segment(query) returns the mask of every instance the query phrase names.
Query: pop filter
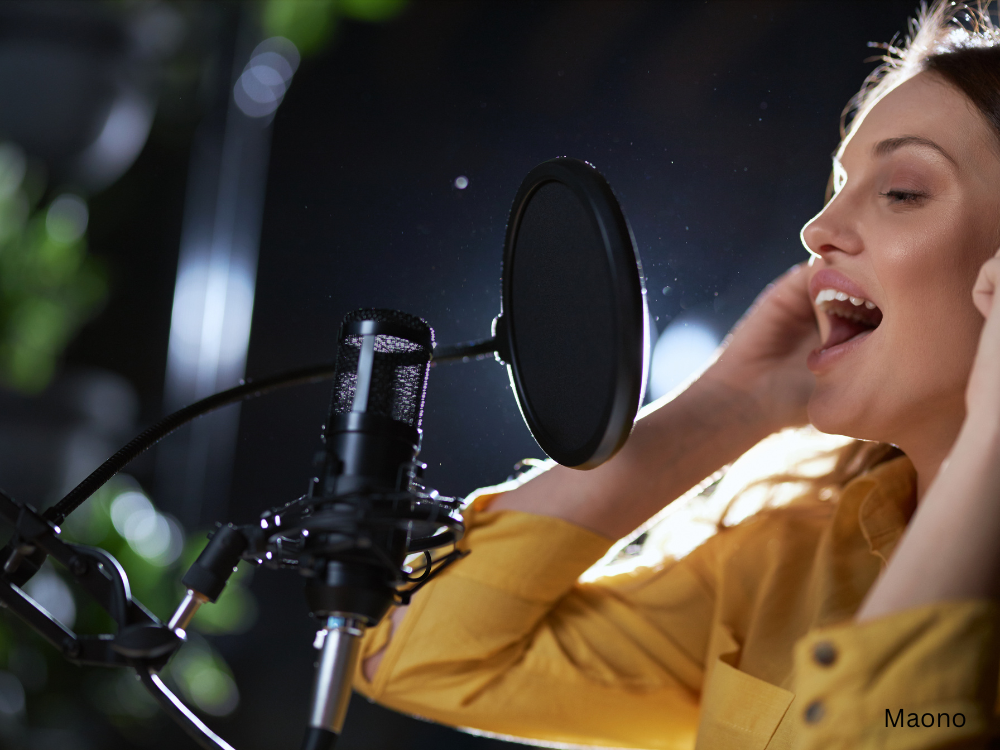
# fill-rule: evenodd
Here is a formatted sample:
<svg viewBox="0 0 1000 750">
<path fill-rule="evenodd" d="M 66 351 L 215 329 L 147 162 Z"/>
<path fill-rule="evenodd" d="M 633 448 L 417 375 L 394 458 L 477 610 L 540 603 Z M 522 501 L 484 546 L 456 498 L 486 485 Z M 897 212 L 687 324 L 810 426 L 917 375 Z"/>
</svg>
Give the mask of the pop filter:
<svg viewBox="0 0 1000 750">
<path fill-rule="evenodd" d="M 544 162 L 531 171 L 518 189 L 508 221 L 503 254 L 502 313 L 494 322 L 493 339 L 444 348 L 434 354 L 437 362 L 494 351 L 506 365 L 522 416 L 542 451 L 562 465 L 582 469 L 594 468 L 613 456 L 627 439 L 642 398 L 646 368 L 646 313 L 641 265 L 629 225 L 608 183 L 595 168 L 583 161 L 563 157 Z"/>
</svg>

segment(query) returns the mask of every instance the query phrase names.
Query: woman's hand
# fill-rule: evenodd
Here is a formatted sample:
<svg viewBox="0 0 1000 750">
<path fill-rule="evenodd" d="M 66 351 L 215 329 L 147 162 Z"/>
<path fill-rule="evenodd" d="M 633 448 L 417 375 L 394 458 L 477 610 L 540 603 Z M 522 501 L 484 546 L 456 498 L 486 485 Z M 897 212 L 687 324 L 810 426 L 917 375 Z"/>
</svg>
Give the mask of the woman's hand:
<svg viewBox="0 0 1000 750">
<path fill-rule="evenodd" d="M 763 291 L 724 342 L 724 349 L 717 360 L 702 377 L 720 381 L 732 388 L 749 392 L 758 403 L 761 411 L 771 422 L 771 431 L 807 423 L 806 406 L 814 386 L 814 377 L 805 365 L 808 354 L 820 344 L 816 320 L 807 289 L 809 277 L 807 263 L 801 263 L 785 273 Z"/>
<path fill-rule="evenodd" d="M 997 286 L 1000 281 L 1000 251 L 982 266 L 973 289 L 973 302 L 985 320 L 966 392 L 967 413 L 977 419 L 984 418 L 995 426 L 1000 419 L 1000 327 L 1000 305 L 995 304 Z"/>
<path fill-rule="evenodd" d="M 985 320 L 966 390 L 967 416 L 949 454 L 918 503 L 917 510 L 883 574 L 870 591 L 856 619 L 866 621 L 911 608 L 939 602 L 987 598 L 1000 599 L 1000 548 L 996 541 L 1000 531 L 1000 463 L 995 459 L 1000 451 L 1000 304 L 996 304 L 1000 267 L 1000 252 L 982 265 L 971 296 L 976 307 Z"/>
</svg>

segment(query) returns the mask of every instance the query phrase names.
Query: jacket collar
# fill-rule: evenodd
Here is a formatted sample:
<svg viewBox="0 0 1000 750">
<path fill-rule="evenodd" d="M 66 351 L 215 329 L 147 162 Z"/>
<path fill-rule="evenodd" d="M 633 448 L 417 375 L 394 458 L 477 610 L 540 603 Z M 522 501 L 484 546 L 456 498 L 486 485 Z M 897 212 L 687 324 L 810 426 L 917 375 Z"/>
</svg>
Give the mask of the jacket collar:
<svg viewBox="0 0 1000 750">
<path fill-rule="evenodd" d="M 910 460 L 903 455 L 877 466 L 867 473 L 850 482 L 842 491 L 837 516 L 848 516 L 836 520 L 847 523 L 856 522 L 868 543 L 870 552 L 887 563 L 916 508 L 916 473 Z"/>
</svg>

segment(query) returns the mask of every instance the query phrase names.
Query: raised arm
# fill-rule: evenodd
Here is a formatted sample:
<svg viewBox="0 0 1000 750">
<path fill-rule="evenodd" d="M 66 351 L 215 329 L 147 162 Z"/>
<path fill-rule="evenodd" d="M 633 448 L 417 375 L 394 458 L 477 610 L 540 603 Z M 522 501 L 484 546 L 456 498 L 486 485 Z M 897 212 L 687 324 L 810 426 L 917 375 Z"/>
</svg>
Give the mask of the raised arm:
<svg viewBox="0 0 1000 750">
<path fill-rule="evenodd" d="M 819 344 L 816 324 L 806 289 L 808 273 L 802 263 L 767 287 L 728 338 L 718 358 L 686 388 L 662 398 L 644 409 L 627 443 L 615 457 L 596 470 L 580 471 L 556 466 L 493 501 L 490 510 L 514 510 L 559 518 L 613 540 L 629 533 L 683 493 L 737 457 L 766 436 L 782 428 L 806 423 L 806 404 L 813 387 L 813 377 L 804 364 L 809 351 Z M 373 680 L 384 653 L 382 649 L 363 662 L 365 678 Z M 399 626 L 407 610 L 399 607 L 392 614 L 393 631 Z"/>
<path fill-rule="evenodd" d="M 1000 251 L 982 267 L 973 291 L 973 300 L 985 321 L 966 393 L 967 416 L 949 455 L 928 488 L 888 568 L 870 592 L 857 618 L 862 622 L 923 605 L 963 599 L 1000 599 L 1000 464 L 1000 325 L 1000 305 L 996 304 L 996 289 L 1000 280 Z"/>
<path fill-rule="evenodd" d="M 805 365 L 807 353 L 818 344 L 815 321 L 806 290 L 807 274 L 803 263 L 768 287 L 733 331 L 716 361 L 683 391 L 665 396 L 645 409 L 621 452 L 601 467 L 584 472 L 557 466 L 496 500 L 491 508 L 516 510 L 559 517 L 614 540 L 624 536 L 703 479 L 735 459 L 767 435 L 783 428 L 807 423 L 805 408 L 814 380 Z"/>
</svg>

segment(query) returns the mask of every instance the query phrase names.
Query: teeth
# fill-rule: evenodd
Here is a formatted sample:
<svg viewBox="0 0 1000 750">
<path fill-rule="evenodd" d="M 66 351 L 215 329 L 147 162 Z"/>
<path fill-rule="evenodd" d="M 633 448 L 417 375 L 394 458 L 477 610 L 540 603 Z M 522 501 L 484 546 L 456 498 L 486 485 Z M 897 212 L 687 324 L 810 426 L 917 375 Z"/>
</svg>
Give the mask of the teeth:
<svg viewBox="0 0 1000 750">
<path fill-rule="evenodd" d="M 830 289 L 823 289 L 817 295 L 815 299 L 815 304 L 819 306 L 826 302 L 833 301 L 850 301 L 854 306 L 859 307 L 863 305 L 870 310 L 876 309 L 876 305 L 870 301 L 862 298 L 851 296 L 841 291 Z"/>
<path fill-rule="evenodd" d="M 839 317 L 850 320 L 856 321 L 861 323 L 870 324 L 870 321 L 863 317 L 863 316 L 846 311 L 833 311 L 833 313 Z"/>
</svg>

